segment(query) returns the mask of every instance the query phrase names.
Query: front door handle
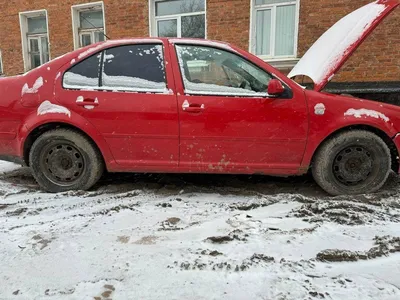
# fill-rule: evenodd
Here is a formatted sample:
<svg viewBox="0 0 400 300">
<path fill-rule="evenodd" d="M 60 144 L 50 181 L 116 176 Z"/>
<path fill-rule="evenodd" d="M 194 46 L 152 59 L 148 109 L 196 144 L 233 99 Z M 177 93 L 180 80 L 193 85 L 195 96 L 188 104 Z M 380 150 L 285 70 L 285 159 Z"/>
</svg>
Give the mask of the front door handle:
<svg viewBox="0 0 400 300">
<path fill-rule="evenodd" d="M 197 113 L 202 112 L 205 108 L 204 104 L 191 104 L 186 100 L 185 100 L 182 106 L 183 111 L 190 113 Z"/>
</svg>

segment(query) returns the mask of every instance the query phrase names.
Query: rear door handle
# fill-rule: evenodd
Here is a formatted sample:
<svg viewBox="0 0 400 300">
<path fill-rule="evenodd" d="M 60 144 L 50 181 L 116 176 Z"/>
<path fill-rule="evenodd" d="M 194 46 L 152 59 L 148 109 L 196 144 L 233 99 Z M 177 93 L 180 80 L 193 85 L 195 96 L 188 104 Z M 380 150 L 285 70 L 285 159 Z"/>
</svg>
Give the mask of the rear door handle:
<svg viewBox="0 0 400 300">
<path fill-rule="evenodd" d="M 93 99 L 92 98 L 88 98 L 78 97 L 77 101 L 76 99 L 76 103 L 78 106 L 82 106 L 84 107 L 88 106 L 90 107 L 94 107 L 99 105 L 99 102 L 97 98 Z"/>
</svg>

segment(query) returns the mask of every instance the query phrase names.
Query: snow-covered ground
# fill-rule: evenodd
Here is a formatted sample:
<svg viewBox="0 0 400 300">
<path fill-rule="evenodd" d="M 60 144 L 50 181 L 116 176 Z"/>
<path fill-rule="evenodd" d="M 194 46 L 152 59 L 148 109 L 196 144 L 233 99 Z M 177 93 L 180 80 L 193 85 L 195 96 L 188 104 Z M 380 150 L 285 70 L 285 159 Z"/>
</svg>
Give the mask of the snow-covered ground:
<svg viewBox="0 0 400 300">
<path fill-rule="evenodd" d="M 400 202 L 397 177 L 393 176 L 382 193 L 370 196 L 328 198 L 309 178 L 289 179 L 277 179 L 264 177 L 187 175 L 109 175 L 90 192 L 73 192 L 58 194 L 46 194 L 39 191 L 28 169 L 8 163 L 0 163 L 0 254 L 0 299 L 186 299 L 246 299 L 275 300 L 324 299 L 347 300 L 361 299 L 400 300 L 400 238 Z"/>
</svg>

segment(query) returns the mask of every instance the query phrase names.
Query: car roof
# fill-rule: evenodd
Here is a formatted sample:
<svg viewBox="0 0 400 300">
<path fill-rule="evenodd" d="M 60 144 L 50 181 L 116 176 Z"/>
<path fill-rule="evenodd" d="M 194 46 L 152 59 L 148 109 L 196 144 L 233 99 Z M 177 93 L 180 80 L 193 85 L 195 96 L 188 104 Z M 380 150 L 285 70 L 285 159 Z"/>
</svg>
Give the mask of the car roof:
<svg viewBox="0 0 400 300">
<path fill-rule="evenodd" d="M 108 47 L 113 46 L 124 45 L 132 43 L 161 43 L 168 42 L 174 44 L 183 44 L 198 45 L 214 47 L 237 53 L 239 51 L 234 47 L 227 43 L 218 41 L 204 39 L 194 38 L 176 38 L 154 37 L 138 37 L 136 38 L 132 38 L 112 39 L 87 46 L 70 52 L 53 59 L 49 62 L 31 71 L 37 70 L 44 66 L 49 64 L 59 66 L 63 65 L 68 62 L 72 65 L 76 62 L 86 58 L 91 55 Z"/>
<path fill-rule="evenodd" d="M 225 42 L 218 41 L 205 39 L 195 38 L 180 38 L 152 37 L 139 37 L 137 38 L 111 39 L 104 42 L 97 43 L 100 49 L 109 45 L 113 45 L 133 43 L 156 43 L 167 42 L 175 44 L 188 44 L 197 45 L 212 46 L 226 49 L 232 51 L 236 52 L 235 47 Z M 95 44 L 87 47 L 88 48 L 92 48 L 96 46 Z"/>
</svg>

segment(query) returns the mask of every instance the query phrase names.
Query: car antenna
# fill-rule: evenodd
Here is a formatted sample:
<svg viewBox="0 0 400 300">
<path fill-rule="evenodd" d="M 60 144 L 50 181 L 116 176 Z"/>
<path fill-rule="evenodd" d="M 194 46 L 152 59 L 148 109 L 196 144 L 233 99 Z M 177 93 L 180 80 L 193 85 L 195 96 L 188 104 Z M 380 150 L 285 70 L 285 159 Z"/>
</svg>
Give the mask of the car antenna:
<svg viewBox="0 0 400 300">
<path fill-rule="evenodd" d="M 89 23 L 95 30 L 99 32 L 105 37 L 106 37 L 106 39 L 110 40 L 111 38 L 104 33 L 104 31 L 99 30 L 98 27 L 97 27 L 92 23 L 85 17 L 82 15 L 80 15 L 80 17 Z"/>
</svg>

